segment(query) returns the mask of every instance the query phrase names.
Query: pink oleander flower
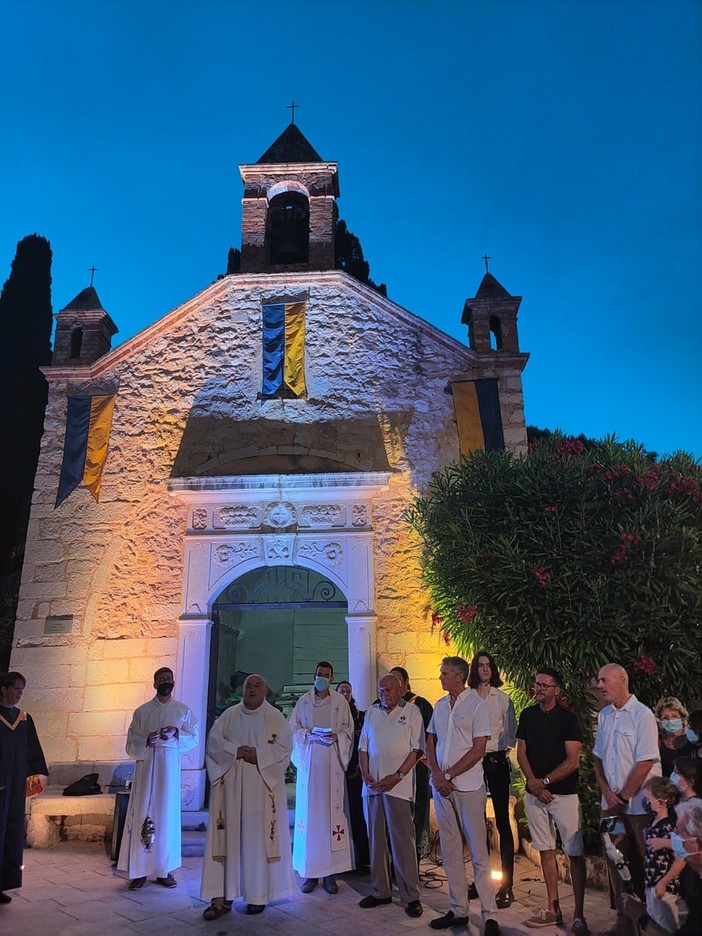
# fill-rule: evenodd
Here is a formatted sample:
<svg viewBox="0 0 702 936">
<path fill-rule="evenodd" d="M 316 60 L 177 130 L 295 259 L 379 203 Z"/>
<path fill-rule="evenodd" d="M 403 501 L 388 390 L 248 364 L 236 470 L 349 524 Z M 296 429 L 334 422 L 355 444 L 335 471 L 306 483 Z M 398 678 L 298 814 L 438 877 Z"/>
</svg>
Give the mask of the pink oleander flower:
<svg viewBox="0 0 702 936">
<path fill-rule="evenodd" d="M 435 611 L 431 615 L 432 628 L 436 627 L 440 627 L 443 623 L 443 619 L 442 615 Z"/>
<path fill-rule="evenodd" d="M 548 569 L 541 567 L 535 567 L 530 571 L 540 585 L 545 588 L 548 584 L 553 574 Z"/>
<path fill-rule="evenodd" d="M 472 605 L 461 605 L 457 610 L 457 615 L 460 621 L 465 624 L 470 624 L 474 618 L 477 612 L 477 608 Z"/>
<path fill-rule="evenodd" d="M 571 456 L 578 456 L 583 454 L 585 450 L 585 447 L 581 440 L 573 438 L 566 438 L 555 445 L 555 449 L 556 453 L 564 457 Z"/>
<path fill-rule="evenodd" d="M 556 513 L 557 509 L 555 506 L 551 505 L 544 507 L 544 513 Z"/>
<path fill-rule="evenodd" d="M 642 655 L 631 664 L 634 671 L 648 676 L 653 676 L 657 671 L 657 664 L 653 658 L 642 654 Z"/>
</svg>

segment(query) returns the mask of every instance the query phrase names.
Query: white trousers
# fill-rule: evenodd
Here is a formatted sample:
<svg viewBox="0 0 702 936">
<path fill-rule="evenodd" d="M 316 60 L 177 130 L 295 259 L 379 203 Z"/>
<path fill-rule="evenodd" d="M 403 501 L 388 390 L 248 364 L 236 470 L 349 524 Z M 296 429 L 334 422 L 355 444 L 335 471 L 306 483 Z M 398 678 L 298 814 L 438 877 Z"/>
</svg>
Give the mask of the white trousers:
<svg viewBox="0 0 702 936">
<path fill-rule="evenodd" d="M 468 886 L 463 854 L 464 839 L 469 848 L 473 867 L 475 884 L 480 900 L 483 921 L 496 918 L 495 888 L 492 881 L 485 818 L 486 790 L 482 785 L 478 790 L 467 792 L 454 791 L 446 798 L 434 792 L 434 806 L 439 829 L 443 862 L 448 884 L 452 912 L 459 917 L 468 917 L 469 908 Z"/>
</svg>

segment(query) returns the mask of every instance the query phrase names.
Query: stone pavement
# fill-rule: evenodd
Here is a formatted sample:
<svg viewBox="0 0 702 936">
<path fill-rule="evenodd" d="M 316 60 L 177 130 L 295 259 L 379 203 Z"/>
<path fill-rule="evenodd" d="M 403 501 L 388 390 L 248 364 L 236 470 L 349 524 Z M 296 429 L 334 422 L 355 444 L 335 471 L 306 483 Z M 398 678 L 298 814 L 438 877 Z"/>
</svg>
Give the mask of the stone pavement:
<svg viewBox="0 0 702 936">
<path fill-rule="evenodd" d="M 12 904 L 0 907 L 0 936 L 190 936 L 227 936 L 231 934 L 277 934 L 284 936 L 378 936 L 429 934 L 428 922 L 448 909 L 446 884 L 442 868 L 426 859 L 421 864 L 423 917 L 415 920 L 406 916 L 399 902 L 372 910 L 359 909 L 358 900 L 370 891 L 368 876 L 352 872 L 339 878 L 339 895 L 329 896 L 319 887 L 311 895 L 298 895 L 271 905 L 259 916 L 246 917 L 244 905 L 237 901 L 231 914 L 207 923 L 201 916 L 206 903 L 198 899 L 202 858 L 188 857 L 176 875 L 180 886 L 169 891 L 149 881 L 140 891 L 129 892 L 123 879 L 117 878 L 103 844 L 67 841 L 52 849 L 26 849 L 24 887 L 12 893 Z M 545 889 L 538 869 L 520 854 L 516 864 L 515 902 L 509 910 L 498 911 L 497 917 L 504 936 L 540 932 L 525 928 L 521 922 L 544 904 Z M 593 936 L 609 933 L 616 921 L 603 891 L 588 890 L 586 901 L 587 918 Z M 460 936 L 482 934 L 478 904 L 471 903 L 471 927 L 445 931 Z M 568 885 L 560 885 L 561 902 L 566 922 L 572 917 L 572 896 Z M 567 924 L 564 928 L 548 927 L 542 933 L 563 936 L 571 930 Z"/>
</svg>

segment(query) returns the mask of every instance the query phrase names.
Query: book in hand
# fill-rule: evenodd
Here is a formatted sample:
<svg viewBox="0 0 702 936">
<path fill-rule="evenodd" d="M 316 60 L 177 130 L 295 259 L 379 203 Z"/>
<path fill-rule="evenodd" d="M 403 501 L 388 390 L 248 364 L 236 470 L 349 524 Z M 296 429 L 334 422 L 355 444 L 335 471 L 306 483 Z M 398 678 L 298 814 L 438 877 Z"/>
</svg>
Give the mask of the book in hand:
<svg viewBox="0 0 702 936">
<path fill-rule="evenodd" d="M 316 741 L 320 742 L 327 745 L 334 743 L 330 737 L 333 733 L 332 728 L 319 727 L 315 727 L 310 731 Z"/>
</svg>

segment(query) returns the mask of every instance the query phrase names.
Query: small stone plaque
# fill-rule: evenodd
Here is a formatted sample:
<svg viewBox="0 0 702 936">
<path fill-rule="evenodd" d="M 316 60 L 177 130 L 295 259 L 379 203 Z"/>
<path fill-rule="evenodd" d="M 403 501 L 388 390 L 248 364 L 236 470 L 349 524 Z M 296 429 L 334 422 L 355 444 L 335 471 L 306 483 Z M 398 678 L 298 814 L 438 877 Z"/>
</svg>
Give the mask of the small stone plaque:
<svg viewBox="0 0 702 936">
<path fill-rule="evenodd" d="M 44 631 L 44 635 L 69 634 L 73 631 L 73 615 L 57 615 L 55 616 L 47 616 L 45 620 Z"/>
</svg>

